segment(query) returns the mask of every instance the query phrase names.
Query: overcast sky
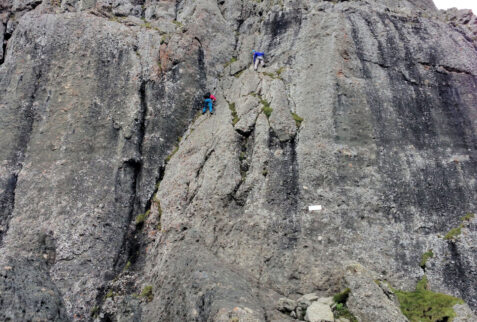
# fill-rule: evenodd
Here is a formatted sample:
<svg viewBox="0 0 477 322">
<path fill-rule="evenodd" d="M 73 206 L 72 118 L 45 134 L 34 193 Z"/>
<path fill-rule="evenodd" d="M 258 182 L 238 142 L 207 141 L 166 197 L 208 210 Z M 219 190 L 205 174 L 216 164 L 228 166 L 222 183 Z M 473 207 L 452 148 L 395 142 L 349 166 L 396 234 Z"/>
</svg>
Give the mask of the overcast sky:
<svg viewBox="0 0 477 322">
<path fill-rule="evenodd" d="M 473 13 L 477 15 L 477 0 L 434 0 L 434 2 L 439 9 L 446 9 L 454 7 L 461 9 L 472 9 Z"/>
</svg>

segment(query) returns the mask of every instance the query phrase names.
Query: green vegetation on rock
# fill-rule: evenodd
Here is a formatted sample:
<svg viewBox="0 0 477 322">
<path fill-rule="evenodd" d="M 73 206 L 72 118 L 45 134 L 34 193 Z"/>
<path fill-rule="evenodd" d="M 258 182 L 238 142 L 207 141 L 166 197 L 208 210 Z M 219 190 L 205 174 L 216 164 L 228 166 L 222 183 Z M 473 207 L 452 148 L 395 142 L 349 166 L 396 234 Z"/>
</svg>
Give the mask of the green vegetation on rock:
<svg viewBox="0 0 477 322">
<path fill-rule="evenodd" d="M 282 73 L 285 69 L 285 67 L 283 66 L 279 68 L 276 72 L 277 77 L 281 79 L 281 75 Z"/>
<path fill-rule="evenodd" d="M 236 111 L 235 105 L 234 101 L 233 103 L 229 103 L 229 110 L 231 111 L 232 119 L 232 124 L 234 125 L 240 120 Z"/>
<path fill-rule="evenodd" d="M 345 318 L 351 321 L 352 322 L 358 322 L 357 318 L 351 313 L 346 305 L 349 295 L 351 291 L 348 287 L 346 289 L 339 293 L 333 296 L 333 300 L 336 304 L 334 308 L 333 307 L 333 312 L 335 319 L 341 318 Z"/>
<path fill-rule="evenodd" d="M 237 59 L 236 57 L 232 57 L 229 61 L 230 62 L 225 63 L 224 66 L 225 67 L 227 67 L 238 60 Z"/>
<path fill-rule="evenodd" d="M 464 304 L 463 300 L 445 294 L 437 293 L 428 290 L 428 281 L 425 275 L 422 280 L 418 282 L 415 292 L 409 292 L 398 290 L 393 290 L 399 301 L 402 313 L 412 322 L 431 321 L 431 322 L 446 321 L 451 321 L 455 317 L 455 313 L 453 306 L 457 304 Z"/>
<path fill-rule="evenodd" d="M 146 218 L 146 214 L 140 214 L 136 217 L 135 222 L 137 227 L 138 226 L 144 223 L 144 222 Z"/>
<path fill-rule="evenodd" d="M 263 72 L 263 74 L 274 79 L 275 78 L 275 74 L 267 72 Z"/>
<path fill-rule="evenodd" d="M 472 220 L 475 216 L 475 214 L 471 213 L 469 213 L 461 218 L 461 220 L 463 223 L 461 224 L 457 227 L 451 229 L 444 237 L 445 240 L 455 240 L 461 234 L 461 230 L 464 226 L 464 222 L 468 221 Z"/>
<path fill-rule="evenodd" d="M 141 297 L 145 298 L 148 302 L 153 300 L 152 299 L 154 298 L 153 291 L 153 290 L 152 286 L 148 285 L 144 287 L 140 295 Z"/>
<path fill-rule="evenodd" d="M 100 309 L 99 306 L 95 305 L 91 310 L 90 312 L 90 316 L 94 318 L 96 318 L 99 314 Z"/>
<path fill-rule="evenodd" d="M 156 228 L 160 231 L 162 228 L 161 224 L 162 212 L 161 204 L 159 200 L 157 199 L 155 199 L 155 202 L 157 206 L 158 211 L 158 215 L 157 217 L 158 223 Z"/>
<path fill-rule="evenodd" d="M 461 231 L 462 225 L 458 226 L 460 227 L 452 228 L 444 237 L 445 240 L 455 240 L 461 233 Z"/>
<path fill-rule="evenodd" d="M 178 151 L 179 147 L 180 146 L 176 145 L 169 155 L 166 157 L 165 162 L 168 163 L 177 151 Z"/>
<path fill-rule="evenodd" d="M 293 118 L 296 124 L 297 128 L 299 128 L 304 119 L 300 117 L 300 116 L 293 112 L 291 112 Z"/>
<path fill-rule="evenodd" d="M 105 299 L 111 298 L 114 297 L 114 292 L 111 290 L 110 289 L 106 295 L 105 294 Z"/>
<path fill-rule="evenodd" d="M 237 72 L 234 74 L 232 75 L 236 78 L 239 78 L 246 69 L 242 69 L 244 70 L 241 70 Z"/>
<path fill-rule="evenodd" d="M 263 72 L 262 74 L 269 77 L 273 79 L 278 79 L 282 80 L 281 75 L 281 74 L 284 70 L 286 68 L 282 66 L 274 73 L 267 72 Z"/>
<path fill-rule="evenodd" d="M 335 319 L 344 318 L 345 318 L 352 322 L 358 322 L 357 318 L 351 313 L 346 305 L 341 303 L 337 303 L 333 311 L 333 312 Z"/>
<path fill-rule="evenodd" d="M 434 255 L 432 251 L 433 250 L 428 250 L 430 251 L 425 252 L 422 256 L 420 263 L 420 267 L 424 269 L 428 260 L 429 259 L 435 256 Z"/>
<path fill-rule="evenodd" d="M 180 22 L 176 20 L 173 20 L 173 22 L 177 27 L 182 28 L 183 26 L 184 25 Z"/>
<path fill-rule="evenodd" d="M 260 101 L 262 105 L 263 105 L 262 110 L 268 119 L 273 111 L 274 110 L 270 107 L 270 103 L 264 99 L 260 98 Z"/>
<path fill-rule="evenodd" d="M 182 139 L 182 137 L 178 137 L 177 143 L 176 144 L 171 152 L 165 159 L 165 163 L 167 164 L 172 158 L 179 149 L 179 145 Z"/>
<path fill-rule="evenodd" d="M 348 288 L 346 288 L 346 289 L 339 293 L 333 296 L 333 301 L 336 303 L 342 303 L 342 304 L 346 303 L 347 300 L 349 296 L 351 290 Z"/>
</svg>

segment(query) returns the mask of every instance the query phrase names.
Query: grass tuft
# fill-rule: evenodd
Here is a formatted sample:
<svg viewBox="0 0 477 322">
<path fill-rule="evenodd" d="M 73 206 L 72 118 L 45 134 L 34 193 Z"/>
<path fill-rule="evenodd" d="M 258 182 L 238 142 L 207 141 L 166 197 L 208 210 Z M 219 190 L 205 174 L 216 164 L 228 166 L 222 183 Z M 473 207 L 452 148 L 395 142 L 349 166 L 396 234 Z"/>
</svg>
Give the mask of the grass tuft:
<svg viewBox="0 0 477 322">
<path fill-rule="evenodd" d="M 281 79 L 281 75 L 282 73 L 285 69 L 285 67 L 283 66 L 279 68 L 276 72 L 277 77 Z"/>
<path fill-rule="evenodd" d="M 272 73 L 267 72 L 263 72 L 263 74 L 267 76 L 272 78 L 273 80 L 275 77 L 276 76 Z"/>
<path fill-rule="evenodd" d="M 422 280 L 417 283 L 416 290 L 412 292 L 407 292 L 393 289 L 399 301 L 402 313 L 412 322 L 416 321 L 451 321 L 456 315 L 453 306 L 457 304 L 464 304 L 463 300 L 445 294 L 437 293 L 428 290 L 428 281 L 425 275 Z"/>
<path fill-rule="evenodd" d="M 461 231 L 462 225 L 458 226 L 460 227 L 452 228 L 444 237 L 445 240 L 455 240 L 461 233 Z"/>
<path fill-rule="evenodd" d="M 475 216 L 476 215 L 472 213 L 468 213 L 468 214 L 464 216 L 461 218 L 462 224 L 461 224 L 457 227 L 451 229 L 444 237 L 445 240 L 456 240 L 459 235 L 461 234 L 461 230 L 464 226 L 465 222 L 468 221 L 472 220 Z"/>
<path fill-rule="evenodd" d="M 429 259 L 434 257 L 433 251 L 432 250 L 428 250 L 430 251 L 425 252 L 422 256 L 420 263 L 420 267 L 424 269 L 425 269 L 426 264 Z"/>
<path fill-rule="evenodd" d="M 240 120 L 236 111 L 235 105 L 234 101 L 233 103 L 229 103 L 229 109 L 231 112 L 232 117 L 232 121 L 233 125 L 234 125 L 240 121 L 238 120 Z"/>
<path fill-rule="evenodd" d="M 297 128 L 299 128 L 304 119 L 295 113 L 293 112 L 291 112 L 293 118 L 296 124 Z"/>
<path fill-rule="evenodd" d="M 357 318 L 350 312 L 347 306 L 341 303 L 337 303 L 333 311 L 333 312 L 335 319 L 344 318 L 345 318 L 352 322 L 358 322 Z"/>
<path fill-rule="evenodd" d="M 270 107 L 270 103 L 264 99 L 261 98 L 260 101 L 262 105 L 263 105 L 262 110 L 268 119 L 271 115 L 273 111 L 273 108 Z"/>
<path fill-rule="evenodd" d="M 357 318 L 351 313 L 346 305 L 350 292 L 351 292 L 349 288 L 346 288 L 346 289 L 339 293 L 333 296 L 333 300 L 336 304 L 333 310 L 333 312 L 335 319 L 344 318 L 345 318 L 352 322 L 358 322 Z"/>
<path fill-rule="evenodd" d="M 153 290 L 152 286 L 149 285 L 144 287 L 140 295 L 140 296 L 144 298 L 149 302 L 154 298 L 153 291 Z"/>
<path fill-rule="evenodd" d="M 350 293 L 350 289 L 348 288 L 346 288 L 346 289 L 339 293 L 333 296 L 333 301 L 336 303 L 340 303 L 345 304 L 348 298 Z"/>
</svg>

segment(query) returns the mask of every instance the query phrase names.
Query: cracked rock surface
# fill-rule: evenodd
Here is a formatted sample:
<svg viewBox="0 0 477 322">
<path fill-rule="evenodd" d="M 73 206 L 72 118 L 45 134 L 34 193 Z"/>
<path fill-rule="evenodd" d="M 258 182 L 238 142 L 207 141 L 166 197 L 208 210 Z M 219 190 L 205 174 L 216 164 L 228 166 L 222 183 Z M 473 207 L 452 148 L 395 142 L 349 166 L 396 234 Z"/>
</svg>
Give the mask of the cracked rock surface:
<svg viewBox="0 0 477 322">
<path fill-rule="evenodd" d="M 0 107 L 0 320 L 103 321 L 291 321 L 295 318 L 276 309 L 281 298 L 293 303 L 307 293 L 326 298 L 349 286 L 351 292 L 348 307 L 360 321 L 406 321 L 398 306 L 372 279 L 384 280 L 397 289 L 412 290 L 425 273 L 432 290 L 461 298 L 467 303 L 456 308 L 458 319 L 471 322 L 477 309 L 476 217 L 461 218 L 477 211 L 477 52 L 473 35 L 476 18 L 467 12 L 439 12 L 431 1 L 249 1 L 19 0 L 0 3 Z M 206 90 L 217 96 L 214 115 L 196 113 Z M 251 49 L 266 51 L 266 65 L 255 72 L 251 66 Z M 461 230 L 454 238 L 443 238 L 453 227 Z M 422 255 L 432 249 L 434 256 L 422 265 Z M 308 212 L 309 205 L 322 205 L 322 211 Z M 349 262 L 357 269 L 350 275 Z"/>
</svg>

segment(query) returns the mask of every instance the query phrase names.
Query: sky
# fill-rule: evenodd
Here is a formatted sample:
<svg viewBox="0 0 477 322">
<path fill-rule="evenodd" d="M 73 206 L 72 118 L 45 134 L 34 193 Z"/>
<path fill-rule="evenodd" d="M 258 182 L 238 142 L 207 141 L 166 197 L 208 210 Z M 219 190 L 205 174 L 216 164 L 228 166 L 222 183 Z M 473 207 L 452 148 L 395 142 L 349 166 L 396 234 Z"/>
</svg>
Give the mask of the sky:
<svg viewBox="0 0 477 322">
<path fill-rule="evenodd" d="M 450 8 L 455 7 L 459 9 L 472 9 L 473 13 L 477 15 L 477 0 L 434 0 L 434 2 L 438 9 L 446 9 Z"/>
</svg>

